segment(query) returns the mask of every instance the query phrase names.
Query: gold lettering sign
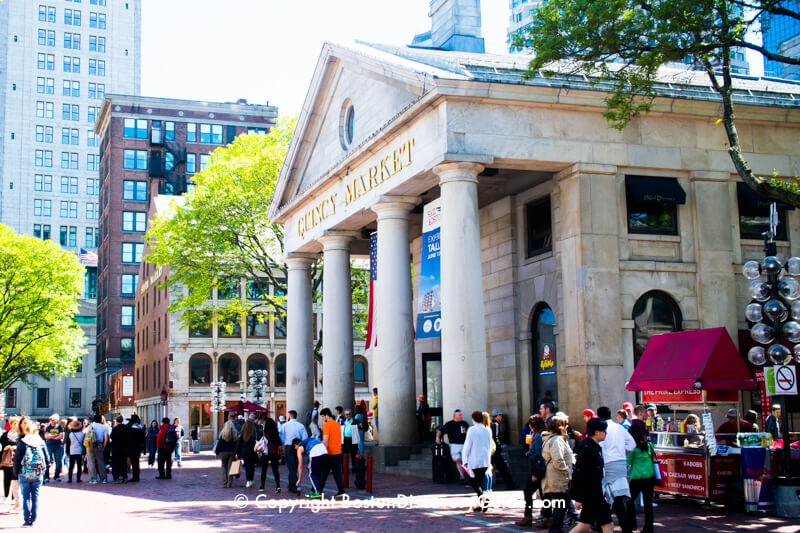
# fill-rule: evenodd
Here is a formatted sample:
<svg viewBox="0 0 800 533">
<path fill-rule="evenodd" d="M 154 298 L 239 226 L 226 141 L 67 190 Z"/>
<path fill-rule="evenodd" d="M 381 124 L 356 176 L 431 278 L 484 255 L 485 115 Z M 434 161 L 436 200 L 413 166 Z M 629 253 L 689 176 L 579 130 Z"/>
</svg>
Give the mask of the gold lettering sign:
<svg viewBox="0 0 800 533">
<path fill-rule="evenodd" d="M 412 163 L 412 151 L 415 139 L 411 138 L 378 159 L 377 163 L 368 167 L 365 175 L 352 176 L 346 175 L 344 183 L 344 205 L 347 206 L 384 182 Z M 305 234 L 336 213 L 336 204 L 338 193 L 331 193 L 310 208 L 297 219 L 297 231 L 299 236 L 302 240 Z"/>
</svg>

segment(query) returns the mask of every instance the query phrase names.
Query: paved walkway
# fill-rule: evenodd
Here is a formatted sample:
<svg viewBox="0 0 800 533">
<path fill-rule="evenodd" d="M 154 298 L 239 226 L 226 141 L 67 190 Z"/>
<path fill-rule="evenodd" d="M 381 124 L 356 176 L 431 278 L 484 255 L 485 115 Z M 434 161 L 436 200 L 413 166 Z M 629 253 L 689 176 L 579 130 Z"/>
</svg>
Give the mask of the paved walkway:
<svg viewBox="0 0 800 533">
<path fill-rule="evenodd" d="M 487 514 L 466 511 L 474 502 L 474 495 L 465 487 L 435 485 L 424 479 L 391 475 L 375 475 L 373 495 L 353 490 L 348 501 L 310 501 L 286 494 L 286 467 L 281 467 L 284 494 L 276 495 L 271 477 L 267 482 L 267 493 L 256 492 L 260 472 L 256 471 L 256 487 L 245 489 L 243 479 L 230 489 L 222 488 L 221 470 L 211 453 L 185 456 L 183 468 L 174 468 L 172 481 L 155 480 L 156 470 L 144 467 L 140 483 L 101 485 L 52 483 L 42 488 L 36 528 L 60 531 L 65 527 L 84 528 L 89 524 L 104 524 L 99 530 L 111 533 L 164 531 L 168 527 L 187 532 L 243 531 L 318 532 L 398 532 L 423 531 L 433 533 L 458 531 L 520 531 L 512 525 L 522 515 L 522 492 L 494 492 L 493 507 Z M 684 532 L 704 531 L 718 533 L 738 531 L 786 533 L 800 532 L 800 524 L 768 517 L 755 518 L 741 513 L 727 513 L 720 507 L 705 511 L 692 502 L 662 498 L 656 511 L 657 530 Z M 15 529 L 22 524 L 22 516 L 8 511 L 9 506 L 0 504 L 0 530 Z M 325 491 L 336 491 L 332 476 Z"/>
</svg>

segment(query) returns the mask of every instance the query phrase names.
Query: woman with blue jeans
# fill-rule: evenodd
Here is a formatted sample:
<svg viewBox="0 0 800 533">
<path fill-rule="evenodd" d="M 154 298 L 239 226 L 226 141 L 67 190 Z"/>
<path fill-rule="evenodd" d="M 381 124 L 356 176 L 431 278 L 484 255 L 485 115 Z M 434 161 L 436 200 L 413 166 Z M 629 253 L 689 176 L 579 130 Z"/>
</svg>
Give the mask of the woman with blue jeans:
<svg viewBox="0 0 800 533">
<path fill-rule="evenodd" d="M 364 441 L 365 431 L 361 428 L 367 425 L 363 423 L 366 416 L 361 405 L 356 405 L 356 414 L 354 418 L 358 429 L 359 438 L 358 445 L 358 454 L 363 455 L 364 453 Z"/>
<path fill-rule="evenodd" d="M 18 442 L 13 461 L 13 472 L 18 478 L 21 490 L 23 503 L 24 526 L 31 526 L 36 521 L 38 506 L 38 497 L 39 489 L 42 483 L 44 474 L 49 467 L 49 459 L 44 440 L 40 437 L 34 422 L 25 416 L 20 423 L 20 431 L 24 436 Z"/>
</svg>

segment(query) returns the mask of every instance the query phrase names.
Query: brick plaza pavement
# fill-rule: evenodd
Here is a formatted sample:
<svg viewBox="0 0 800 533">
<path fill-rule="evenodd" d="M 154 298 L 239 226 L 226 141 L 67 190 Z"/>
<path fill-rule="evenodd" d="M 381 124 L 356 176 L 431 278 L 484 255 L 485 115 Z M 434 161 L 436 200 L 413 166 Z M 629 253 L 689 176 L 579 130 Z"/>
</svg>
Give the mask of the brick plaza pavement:
<svg viewBox="0 0 800 533">
<path fill-rule="evenodd" d="M 210 453 L 184 455 L 184 467 L 174 468 L 172 481 L 155 480 L 156 469 L 143 468 L 140 483 L 96 485 L 82 484 L 52 483 L 42 488 L 36 529 L 60 530 L 76 528 L 112 533 L 137 532 L 155 533 L 169 529 L 183 532 L 256 531 L 404 532 L 421 531 L 432 533 L 459 531 L 521 531 L 512 524 L 521 517 L 523 505 L 521 491 L 511 492 L 498 491 L 493 494 L 493 506 L 488 513 L 474 513 L 466 511 L 474 502 L 474 495 L 465 487 L 454 485 L 435 485 L 423 479 L 403 476 L 375 474 L 373 495 L 353 490 L 350 501 L 310 501 L 286 494 L 286 466 L 280 467 L 284 493 L 277 496 L 270 476 L 265 494 L 256 491 L 261 472 L 256 470 L 256 486 L 245 490 L 243 479 L 235 482 L 233 489 L 222 488 L 221 468 Z M 657 530 L 676 532 L 730 532 L 737 531 L 781 533 L 800 532 L 800 523 L 766 517 L 755 518 L 741 513 L 730 513 L 719 507 L 704 511 L 693 502 L 662 498 L 655 513 Z M 2 505 L 0 509 L 0 530 L 13 530 L 21 525 L 22 517 Z M 331 476 L 325 491 L 335 491 L 335 485 Z M 304 488 L 308 487 L 305 475 Z"/>
</svg>

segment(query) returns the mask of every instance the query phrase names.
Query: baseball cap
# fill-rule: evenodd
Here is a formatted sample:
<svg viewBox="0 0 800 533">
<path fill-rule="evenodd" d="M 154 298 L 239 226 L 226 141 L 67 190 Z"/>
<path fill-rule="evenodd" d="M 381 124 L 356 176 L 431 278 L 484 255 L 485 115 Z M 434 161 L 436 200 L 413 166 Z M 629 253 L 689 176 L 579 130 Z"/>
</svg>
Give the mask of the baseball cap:
<svg viewBox="0 0 800 533">
<path fill-rule="evenodd" d="M 245 420 L 245 417 L 242 415 L 238 415 L 238 420 Z"/>
<path fill-rule="evenodd" d="M 657 406 L 653 403 L 648 403 L 646 407 L 649 411 L 650 409 L 654 410 L 657 410 Z"/>
<path fill-rule="evenodd" d="M 586 409 L 582 412 L 584 416 L 588 416 L 592 418 L 596 418 L 596 413 L 591 409 Z"/>
<path fill-rule="evenodd" d="M 418 398 L 419 401 L 423 401 L 425 399 L 424 395 L 419 395 Z"/>
<path fill-rule="evenodd" d="M 492 416 L 502 415 L 502 410 L 498 408 L 494 409 L 493 409 L 491 413 Z"/>
<path fill-rule="evenodd" d="M 280 415 L 278 418 L 278 419 L 280 422 L 284 422 L 285 420 L 285 419 L 284 415 Z"/>
<path fill-rule="evenodd" d="M 737 416 L 737 410 L 734 408 L 732 408 L 727 411 L 727 418 L 736 418 Z"/>
<path fill-rule="evenodd" d="M 634 407 L 632 403 L 630 402 L 624 402 L 622 406 L 623 409 L 626 410 L 633 410 Z"/>
</svg>

